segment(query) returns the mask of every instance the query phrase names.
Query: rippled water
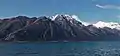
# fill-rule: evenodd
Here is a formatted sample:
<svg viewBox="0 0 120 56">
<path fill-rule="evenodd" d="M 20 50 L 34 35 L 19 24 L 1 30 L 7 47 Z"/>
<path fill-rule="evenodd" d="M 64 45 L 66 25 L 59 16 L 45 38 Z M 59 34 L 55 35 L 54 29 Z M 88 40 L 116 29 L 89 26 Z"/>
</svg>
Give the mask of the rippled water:
<svg viewBox="0 0 120 56">
<path fill-rule="evenodd" d="M 0 43 L 0 56 L 120 56 L 120 42 L 66 42 L 62 43 L 64 42 L 56 43 L 48 42 L 46 43 Z"/>
</svg>

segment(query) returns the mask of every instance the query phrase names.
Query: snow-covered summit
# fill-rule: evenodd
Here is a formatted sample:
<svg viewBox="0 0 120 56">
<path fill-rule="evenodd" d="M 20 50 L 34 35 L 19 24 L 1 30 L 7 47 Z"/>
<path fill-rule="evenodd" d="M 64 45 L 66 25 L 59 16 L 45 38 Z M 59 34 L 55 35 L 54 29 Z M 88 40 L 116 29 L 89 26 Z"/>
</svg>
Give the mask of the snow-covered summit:
<svg viewBox="0 0 120 56">
<path fill-rule="evenodd" d="M 58 17 L 64 17 L 69 21 L 75 20 L 81 22 L 83 25 L 88 26 L 89 24 L 89 23 L 82 21 L 81 21 L 79 17 L 75 15 L 70 15 L 66 14 L 64 15 L 56 14 L 56 15 L 51 17 L 51 18 L 53 21 Z M 62 20 L 62 18 L 60 18 L 58 19 Z"/>
<path fill-rule="evenodd" d="M 71 16 L 73 15 L 64 14 L 66 15 L 57 14 L 56 15 L 51 17 L 52 20 L 54 20 L 58 17 L 66 17 L 67 20 L 69 20 L 76 19 Z M 62 20 L 62 19 L 61 18 L 61 20 Z"/>
<path fill-rule="evenodd" d="M 112 29 L 116 29 L 120 30 L 120 24 L 119 23 L 111 22 L 106 22 L 100 21 L 92 25 L 98 28 L 101 28 L 108 27 Z"/>
<path fill-rule="evenodd" d="M 57 14 L 56 15 L 51 17 L 51 18 L 53 21 L 57 19 L 61 20 L 61 21 L 65 19 L 68 21 L 70 21 L 72 24 L 74 20 L 81 22 L 82 24 L 86 26 L 91 25 L 91 23 L 85 22 L 81 20 L 80 19 L 79 17 L 75 15 L 71 15 L 65 14 L 66 15 Z M 116 29 L 120 30 L 120 24 L 118 23 L 112 22 L 108 22 L 98 21 L 97 23 L 93 24 L 92 25 L 98 28 L 102 28 L 107 27 L 112 29 Z"/>
</svg>

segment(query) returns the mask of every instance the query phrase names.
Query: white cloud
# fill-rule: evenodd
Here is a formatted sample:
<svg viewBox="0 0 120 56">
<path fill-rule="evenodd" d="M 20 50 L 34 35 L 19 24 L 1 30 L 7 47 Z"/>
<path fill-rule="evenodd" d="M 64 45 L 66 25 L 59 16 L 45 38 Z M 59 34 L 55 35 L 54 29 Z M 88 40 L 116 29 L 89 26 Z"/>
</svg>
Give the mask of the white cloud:
<svg viewBox="0 0 120 56">
<path fill-rule="evenodd" d="M 72 15 L 72 18 L 76 19 L 77 21 L 82 22 L 79 18 L 78 16 L 74 15 Z"/>
<path fill-rule="evenodd" d="M 80 22 L 86 26 L 90 25 L 90 23 L 86 22 L 80 20 L 78 16 L 74 15 L 72 15 L 72 19 L 73 18 Z"/>
<path fill-rule="evenodd" d="M 96 4 L 97 7 L 104 9 L 116 9 L 120 10 L 120 6 L 112 5 L 102 5 Z"/>
<path fill-rule="evenodd" d="M 118 15 L 117 18 L 120 18 L 120 15 Z"/>
</svg>

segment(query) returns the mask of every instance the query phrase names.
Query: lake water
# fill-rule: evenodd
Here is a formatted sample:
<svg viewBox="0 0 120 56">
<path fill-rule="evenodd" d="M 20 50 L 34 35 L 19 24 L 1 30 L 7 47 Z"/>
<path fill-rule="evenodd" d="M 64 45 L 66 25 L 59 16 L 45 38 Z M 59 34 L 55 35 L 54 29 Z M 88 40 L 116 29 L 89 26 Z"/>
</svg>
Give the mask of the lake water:
<svg viewBox="0 0 120 56">
<path fill-rule="evenodd" d="M 59 43 L 55 42 L 57 43 L 49 42 L 46 42 L 42 43 L 0 43 L 0 56 L 120 56 L 120 42 L 57 42 Z"/>
</svg>

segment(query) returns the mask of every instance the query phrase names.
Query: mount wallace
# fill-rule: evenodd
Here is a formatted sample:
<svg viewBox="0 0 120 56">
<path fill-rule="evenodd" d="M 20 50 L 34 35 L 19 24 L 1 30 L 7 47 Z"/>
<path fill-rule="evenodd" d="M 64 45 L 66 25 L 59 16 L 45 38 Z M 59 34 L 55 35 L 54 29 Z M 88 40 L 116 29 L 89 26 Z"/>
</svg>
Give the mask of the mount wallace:
<svg viewBox="0 0 120 56">
<path fill-rule="evenodd" d="M 81 22 L 77 20 L 73 17 L 69 15 L 58 15 L 49 17 L 47 16 L 35 17 L 30 18 L 25 16 L 20 16 L 11 18 L 3 19 L 0 20 L 0 40 L 3 41 L 115 41 L 120 40 L 120 24 L 115 23 L 111 24 L 107 23 L 99 22 L 98 23 L 94 24 L 87 25 L 87 26 L 85 25 Z M 97 27 L 97 24 L 100 25 L 106 25 L 104 24 L 108 25 L 108 26 Z M 108 27 L 109 25 L 110 27 Z M 112 27 L 114 28 L 111 28 Z"/>
</svg>

